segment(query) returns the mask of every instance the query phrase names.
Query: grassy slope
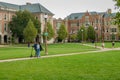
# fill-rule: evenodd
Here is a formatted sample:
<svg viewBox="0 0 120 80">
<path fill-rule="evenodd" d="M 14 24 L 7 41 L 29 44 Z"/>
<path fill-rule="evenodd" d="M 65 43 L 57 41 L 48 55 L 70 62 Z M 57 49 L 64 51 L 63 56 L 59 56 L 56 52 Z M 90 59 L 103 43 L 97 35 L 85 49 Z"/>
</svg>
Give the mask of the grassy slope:
<svg viewBox="0 0 120 80">
<path fill-rule="evenodd" d="M 72 43 L 70 44 L 54 44 L 48 45 L 48 51 L 49 55 L 58 54 L 75 53 L 73 52 L 83 52 L 88 51 L 95 50 L 97 49 L 85 46 L 78 44 Z M 14 58 L 29 57 L 31 53 L 32 48 L 28 48 L 23 46 L 24 47 L 20 47 L 16 46 L 18 47 L 10 47 L 0 48 L 0 59 L 5 59 Z M 44 55 L 44 51 L 42 51 L 41 53 L 42 57 Z M 33 55 L 35 53 L 33 49 Z"/>
<path fill-rule="evenodd" d="M 52 58 L 40 59 L 28 60 L 24 61 L 20 61 L 10 62 L 0 63 L 0 80 L 119 80 L 120 78 L 119 76 L 120 72 L 120 55 L 119 51 L 114 51 L 114 54 L 113 51 L 109 51 L 107 52 L 98 53 L 86 54 L 76 55 L 72 56 L 58 57 Z"/>
</svg>

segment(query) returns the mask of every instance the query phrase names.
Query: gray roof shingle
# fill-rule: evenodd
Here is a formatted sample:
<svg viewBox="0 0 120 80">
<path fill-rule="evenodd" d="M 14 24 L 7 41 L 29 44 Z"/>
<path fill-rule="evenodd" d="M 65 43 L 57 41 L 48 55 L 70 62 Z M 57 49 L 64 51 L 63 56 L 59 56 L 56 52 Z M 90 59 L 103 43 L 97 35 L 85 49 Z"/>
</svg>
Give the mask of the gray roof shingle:
<svg viewBox="0 0 120 80">
<path fill-rule="evenodd" d="M 20 10 L 27 10 L 33 13 L 40 12 L 41 13 L 54 14 L 51 12 L 43 6 L 41 4 L 37 3 L 35 4 L 23 5 L 20 6 Z"/>
<path fill-rule="evenodd" d="M 32 13 L 44 13 L 53 15 L 53 13 L 51 12 L 43 6 L 42 5 L 38 3 L 34 4 L 22 5 L 17 5 L 3 2 L 0 2 L 0 7 L 8 8 L 13 9 L 20 10 L 24 11 L 22 10 L 27 10 L 31 12 Z"/>
<path fill-rule="evenodd" d="M 7 3 L 3 2 L 0 2 L 0 7 L 8 8 L 13 9 L 19 10 L 19 6 L 14 4 Z"/>
<path fill-rule="evenodd" d="M 72 20 L 77 19 L 81 19 L 85 14 L 85 12 L 81 12 L 83 13 L 73 13 L 68 16 L 67 17 L 66 19 Z M 115 17 L 115 14 L 117 13 L 113 13 L 109 14 L 105 12 L 98 13 L 96 12 L 90 12 L 89 11 L 90 15 L 94 15 L 98 14 L 102 16 L 104 14 L 106 18 L 109 17 Z"/>
</svg>

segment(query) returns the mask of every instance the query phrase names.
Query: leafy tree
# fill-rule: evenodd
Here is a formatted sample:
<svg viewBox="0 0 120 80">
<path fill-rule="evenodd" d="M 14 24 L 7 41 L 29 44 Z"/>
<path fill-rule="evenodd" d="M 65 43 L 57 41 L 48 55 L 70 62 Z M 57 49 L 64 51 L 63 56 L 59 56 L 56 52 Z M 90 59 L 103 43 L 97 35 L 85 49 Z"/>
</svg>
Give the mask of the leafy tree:
<svg viewBox="0 0 120 80">
<path fill-rule="evenodd" d="M 115 8 L 119 10 L 118 11 L 115 16 L 114 20 L 114 24 L 118 25 L 118 26 L 120 30 L 120 11 L 119 13 L 120 9 L 120 0 L 113 0 L 115 3 Z"/>
<path fill-rule="evenodd" d="M 32 21 L 30 19 L 26 27 L 27 28 L 24 28 L 23 34 L 26 42 L 33 42 L 33 41 L 35 38 L 37 34 L 37 30 L 34 25 Z"/>
<path fill-rule="evenodd" d="M 64 24 L 61 24 L 61 25 L 58 31 L 58 40 L 60 41 L 65 40 L 65 39 L 67 36 L 67 31 Z"/>
<path fill-rule="evenodd" d="M 120 38 L 120 0 L 113 0 L 115 3 L 115 7 L 118 11 L 115 16 L 114 20 L 114 24 L 118 26 L 119 30 L 119 33 L 118 34 Z"/>
<path fill-rule="evenodd" d="M 95 31 L 93 27 L 91 26 L 89 26 L 87 31 L 88 39 L 91 40 L 95 40 Z"/>
<path fill-rule="evenodd" d="M 115 7 L 116 9 L 120 9 L 120 0 L 113 0 L 115 3 Z"/>
<path fill-rule="evenodd" d="M 51 22 L 47 22 L 47 30 L 48 34 L 47 39 L 49 40 L 54 37 L 54 33 L 55 34 L 51 24 L 49 23 Z"/>
<path fill-rule="evenodd" d="M 77 34 L 77 39 L 80 41 L 82 41 L 83 38 L 83 41 L 85 41 L 87 37 L 86 30 L 84 26 L 81 26 L 81 27 Z"/>
<path fill-rule="evenodd" d="M 74 41 L 76 40 L 77 36 L 76 34 L 71 34 L 70 37 L 71 40 Z"/>
<path fill-rule="evenodd" d="M 37 29 L 37 31 L 38 29 L 40 33 L 41 29 L 40 31 L 41 27 L 40 22 L 36 19 L 35 18 L 31 13 L 25 10 L 26 11 L 20 11 L 16 12 L 16 14 L 17 15 L 13 16 L 12 21 L 10 21 L 9 25 L 11 32 L 12 30 L 13 36 L 23 39 L 23 31 L 25 27 L 26 27 L 29 20 L 30 19 L 31 19 Z"/>
</svg>

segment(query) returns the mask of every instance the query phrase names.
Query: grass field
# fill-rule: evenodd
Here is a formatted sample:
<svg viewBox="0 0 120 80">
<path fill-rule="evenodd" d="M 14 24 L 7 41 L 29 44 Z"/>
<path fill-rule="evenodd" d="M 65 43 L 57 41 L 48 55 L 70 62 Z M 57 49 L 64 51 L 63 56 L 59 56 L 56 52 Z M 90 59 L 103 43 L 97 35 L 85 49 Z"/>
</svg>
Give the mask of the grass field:
<svg viewBox="0 0 120 80">
<path fill-rule="evenodd" d="M 105 48 L 112 48 L 112 42 L 105 42 Z M 115 42 L 115 46 L 114 47 L 116 48 L 120 47 L 120 42 Z M 102 43 L 98 42 L 97 44 L 96 42 L 97 46 L 100 46 L 101 48 Z M 86 44 L 94 45 L 94 44 L 90 43 L 88 43 Z"/>
<path fill-rule="evenodd" d="M 0 63 L 0 80 L 120 80 L 120 75 L 119 77 L 120 71 L 120 51 L 109 51 L 107 52 L 97 53 L 85 54 L 69 56 L 60 57 L 48 58 L 40 59 L 42 58 L 37 59 L 21 61 L 17 61 L 9 62 Z"/>
<path fill-rule="evenodd" d="M 48 45 L 48 51 L 49 55 L 58 54 L 65 54 L 69 53 L 82 52 L 88 51 L 99 50 L 91 47 L 84 46 L 78 43 L 67 43 L 65 44 L 52 44 Z M 21 44 L 17 45 L 13 45 L 9 47 L 0 48 L 0 59 L 5 59 L 16 58 L 29 57 L 31 53 L 32 49 L 32 47 L 28 48 L 27 45 L 23 44 L 25 45 L 19 45 Z M 42 51 L 41 53 L 42 57 L 44 55 L 44 51 Z M 35 54 L 34 49 L 32 53 L 34 54 L 34 52 Z"/>
</svg>

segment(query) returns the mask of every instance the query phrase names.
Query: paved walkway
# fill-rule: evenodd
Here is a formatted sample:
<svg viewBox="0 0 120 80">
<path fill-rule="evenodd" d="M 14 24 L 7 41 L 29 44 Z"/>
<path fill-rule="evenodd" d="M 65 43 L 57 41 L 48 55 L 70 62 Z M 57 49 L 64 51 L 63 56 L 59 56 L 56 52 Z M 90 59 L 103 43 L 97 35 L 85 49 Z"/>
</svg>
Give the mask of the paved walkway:
<svg viewBox="0 0 120 80">
<path fill-rule="evenodd" d="M 67 56 L 80 54 L 93 53 L 101 52 L 115 50 L 120 50 L 120 48 L 106 48 L 102 49 L 101 47 L 96 47 L 98 48 L 100 48 L 100 50 L 95 51 L 81 52 L 76 53 L 62 54 L 52 55 L 42 56 L 39 58 L 45 58 L 54 57 Z M 13 61 L 24 60 L 37 59 L 36 57 L 32 57 L 30 58 L 29 56 L 28 58 L 24 58 L 10 59 L 4 60 L 0 60 L 0 64 L 2 62 L 9 62 Z M 94 46 L 86 44 L 84 44 L 82 45 L 94 47 L 96 46 Z"/>
</svg>

